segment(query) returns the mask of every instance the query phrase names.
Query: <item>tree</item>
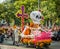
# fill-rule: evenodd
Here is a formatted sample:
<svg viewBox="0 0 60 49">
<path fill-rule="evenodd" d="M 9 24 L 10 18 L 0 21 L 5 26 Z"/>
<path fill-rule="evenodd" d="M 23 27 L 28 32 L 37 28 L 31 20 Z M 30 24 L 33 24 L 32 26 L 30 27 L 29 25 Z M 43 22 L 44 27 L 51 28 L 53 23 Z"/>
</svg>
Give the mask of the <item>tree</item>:
<svg viewBox="0 0 60 49">
<path fill-rule="evenodd" d="M 1 9 L 0 7 L 0 13 L 1 13 L 0 17 L 2 18 L 6 18 L 4 19 L 8 20 L 9 23 L 13 21 L 11 20 L 12 18 L 15 22 L 15 24 L 19 25 L 21 23 L 21 19 L 20 18 L 16 18 L 15 14 L 16 14 L 17 11 L 21 9 L 21 5 L 24 5 L 25 7 L 25 12 L 29 14 L 29 16 L 31 12 L 35 10 L 35 11 L 38 10 L 38 1 L 36 0 L 12 0 L 8 1 L 3 4 L 4 3 L 0 4 Z M 60 15 L 58 13 L 60 13 L 60 12 L 57 11 L 59 11 L 58 7 L 59 9 L 59 3 L 58 2 L 60 1 L 54 0 L 56 1 L 52 0 L 41 0 L 40 3 L 40 10 L 41 8 L 45 21 L 44 19 L 44 23 L 48 21 L 48 20 L 51 21 L 52 19 L 52 22 L 56 22 L 57 18 L 57 15 Z M 30 20 L 31 19 L 27 20 L 30 21 Z M 56 9 L 56 7 L 57 7 L 57 8 Z M 26 21 L 26 20 L 25 19 L 25 21 Z"/>
<path fill-rule="evenodd" d="M 52 0 L 41 1 L 41 4 L 40 4 L 41 7 L 40 8 L 41 8 L 41 10 L 43 11 L 42 13 L 43 13 L 44 17 L 46 23 L 48 23 L 50 25 L 51 23 L 50 22 L 54 21 L 56 19 L 57 13 L 56 13 L 56 4 L 55 1 Z M 53 20 L 51 21 L 51 20 Z M 48 23 L 49 22 L 49 23 Z"/>
<path fill-rule="evenodd" d="M 56 22 L 59 26 L 60 24 L 60 0 L 55 0 L 56 4 L 56 10 L 58 18 L 57 18 Z"/>
</svg>

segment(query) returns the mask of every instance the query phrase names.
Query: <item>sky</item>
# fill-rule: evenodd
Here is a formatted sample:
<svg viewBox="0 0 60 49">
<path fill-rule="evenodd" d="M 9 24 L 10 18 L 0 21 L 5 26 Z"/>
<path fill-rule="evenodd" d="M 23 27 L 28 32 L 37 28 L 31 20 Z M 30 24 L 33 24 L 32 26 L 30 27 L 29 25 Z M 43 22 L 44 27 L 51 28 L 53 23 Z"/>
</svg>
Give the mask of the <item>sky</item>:
<svg viewBox="0 0 60 49">
<path fill-rule="evenodd" d="M 0 4 L 1 3 L 6 0 L 0 0 Z"/>
</svg>

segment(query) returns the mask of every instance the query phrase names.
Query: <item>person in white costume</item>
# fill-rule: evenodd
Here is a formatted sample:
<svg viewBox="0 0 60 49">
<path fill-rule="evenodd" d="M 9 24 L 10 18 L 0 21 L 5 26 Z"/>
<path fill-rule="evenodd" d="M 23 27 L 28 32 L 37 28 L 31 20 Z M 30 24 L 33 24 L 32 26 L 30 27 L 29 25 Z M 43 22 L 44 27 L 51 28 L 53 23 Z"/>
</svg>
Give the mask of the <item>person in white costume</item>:
<svg viewBox="0 0 60 49">
<path fill-rule="evenodd" d="M 14 43 L 12 44 L 17 45 L 18 45 L 18 39 L 19 41 L 18 36 L 18 30 L 16 26 L 15 25 L 13 29 L 14 31 Z"/>
</svg>

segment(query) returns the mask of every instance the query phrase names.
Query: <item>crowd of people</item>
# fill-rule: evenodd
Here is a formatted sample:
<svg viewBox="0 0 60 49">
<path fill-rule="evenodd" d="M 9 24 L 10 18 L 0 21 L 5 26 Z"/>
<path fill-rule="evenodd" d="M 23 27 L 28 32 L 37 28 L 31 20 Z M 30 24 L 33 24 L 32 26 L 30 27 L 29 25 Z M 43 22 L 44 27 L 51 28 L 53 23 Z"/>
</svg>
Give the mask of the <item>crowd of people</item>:
<svg viewBox="0 0 60 49">
<path fill-rule="evenodd" d="M 5 39 L 6 40 L 9 40 L 7 39 L 11 38 L 13 42 L 13 44 L 17 43 L 18 42 L 14 42 L 18 40 L 19 42 L 19 37 L 20 39 L 19 35 L 21 32 L 20 27 L 18 27 L 14 25 L 13 27 L 9 26 L 4 26 L 0 27 L 0 43 L 3 43 Z"/>
<path fill-rule="evenodd" d="M 4 39 L 6 40 L 10 38 L 12 39 L 13 43 L 13 45 L 18 45 L 18 43 L 19 43 L 21 38 L 20 34 L 22 33 L 21 28 L 15 25 L 13 27 L 9 26 L 0 27 L 0 43 L 3 43 Z M 50 30 L 51 30 L 52 34 L 52 39 L 55 40 L 59 40 L 60 38 L 60 26 L 54 25 L 55 26 L 51 28 L 45 27 L 42 26 L 43 29 L 47 31 Z M 28 24 L 27 23 L 27 25 L 28 25 Z"/>
</svg>

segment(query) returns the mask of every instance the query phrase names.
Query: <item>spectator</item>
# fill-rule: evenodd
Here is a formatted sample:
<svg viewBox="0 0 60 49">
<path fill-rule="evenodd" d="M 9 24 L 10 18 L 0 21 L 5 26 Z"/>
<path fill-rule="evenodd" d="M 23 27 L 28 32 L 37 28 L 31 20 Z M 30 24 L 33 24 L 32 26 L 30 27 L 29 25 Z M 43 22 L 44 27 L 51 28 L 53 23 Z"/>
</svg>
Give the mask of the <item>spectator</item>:
<svg viewBox="0 0 60 49">
<path fill-rule="evenodd" d="M 0 30 L 0 43 L 3 43 L 4 39 L 4 37 L 3 30 Z"/>
<path fill-rule="evenodd" d="M 57 37 L 58 39 L 56 40 L 60 40 L 60 25 L 59 27 Z"/>
</svg>

